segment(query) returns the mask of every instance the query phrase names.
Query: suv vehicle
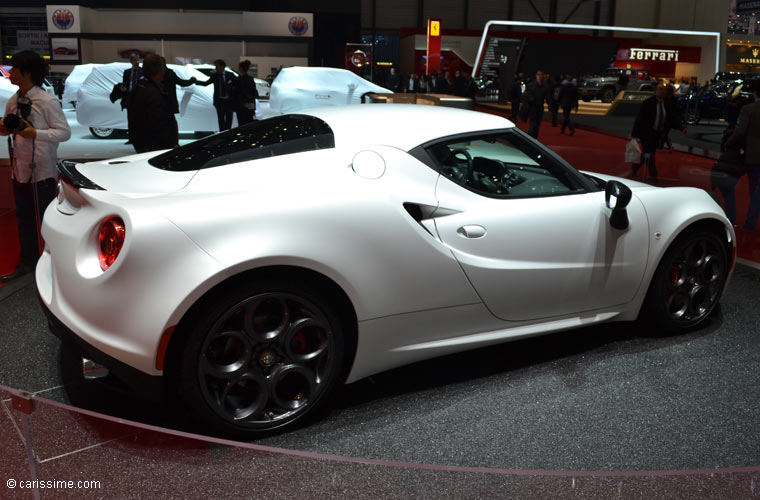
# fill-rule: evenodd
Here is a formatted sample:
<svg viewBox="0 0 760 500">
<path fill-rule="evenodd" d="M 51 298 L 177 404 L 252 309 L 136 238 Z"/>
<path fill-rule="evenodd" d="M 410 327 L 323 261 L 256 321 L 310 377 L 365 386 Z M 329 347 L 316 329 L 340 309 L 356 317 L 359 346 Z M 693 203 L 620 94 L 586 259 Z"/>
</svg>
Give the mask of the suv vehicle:
<svg viewBox="0 0 760 500">
<path fill-rule="evenodd" d="M 653 91 L 656 83 L 650 78 L 648 69 L 636 68 L 609 68 L 604 76 L 586 79 L 581 84 L 578 90 L 581 98 L 586 102 L 596 98 L 600 99 L 605 103 L 610 103 L 620 91 L 624 90 L 647 91 Z"/>
</svg>

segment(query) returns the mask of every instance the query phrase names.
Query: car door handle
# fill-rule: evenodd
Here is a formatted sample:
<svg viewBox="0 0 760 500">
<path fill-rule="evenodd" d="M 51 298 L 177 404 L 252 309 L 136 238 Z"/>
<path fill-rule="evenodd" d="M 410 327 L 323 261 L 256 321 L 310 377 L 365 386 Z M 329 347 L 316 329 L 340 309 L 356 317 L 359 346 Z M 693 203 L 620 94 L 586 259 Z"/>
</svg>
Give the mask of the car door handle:
<svg viewBox="0 0 760 500">
<path fill-rule="evenodd" d="M 485 236 L 487 231 L 483 226 L 477 225 L 466 225 L 457 229 L 457 234 L 465 238 L 477 239 Z"/>
</svg>

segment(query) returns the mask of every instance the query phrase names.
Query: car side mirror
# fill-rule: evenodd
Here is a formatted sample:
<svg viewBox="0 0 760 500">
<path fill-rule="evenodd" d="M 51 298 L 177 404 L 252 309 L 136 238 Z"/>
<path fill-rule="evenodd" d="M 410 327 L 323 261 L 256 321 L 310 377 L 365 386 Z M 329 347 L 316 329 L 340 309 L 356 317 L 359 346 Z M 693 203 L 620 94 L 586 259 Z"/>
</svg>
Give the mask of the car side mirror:
<svg viewBox="0 0 760 500">
<path fill-rule="evenodd" d="M 605 199 L 607 207 L 611 209 L 610 222 L 613 228 L 623 230 L 629 228 L 629 221 L 626 208 L 632 197 L 632 191 L 625 185 L 615 180 L 607 182 L 605 194 Z"/>
</svg>

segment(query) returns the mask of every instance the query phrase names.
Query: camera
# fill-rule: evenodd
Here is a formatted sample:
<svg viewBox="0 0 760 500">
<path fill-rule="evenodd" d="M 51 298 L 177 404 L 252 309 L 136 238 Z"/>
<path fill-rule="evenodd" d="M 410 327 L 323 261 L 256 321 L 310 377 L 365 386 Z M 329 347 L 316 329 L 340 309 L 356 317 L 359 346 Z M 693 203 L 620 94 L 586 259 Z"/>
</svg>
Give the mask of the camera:
<svg viewBox="0 0 760 500">
<path fill-rule="evenodd" d="M 3 119 L 3 124 L 8 131 L 12 133 L 18 132 L 24 129 L 26 126 L 24 122 L 18 115 L 12 114 L 7 114 Z"/>
</svg>

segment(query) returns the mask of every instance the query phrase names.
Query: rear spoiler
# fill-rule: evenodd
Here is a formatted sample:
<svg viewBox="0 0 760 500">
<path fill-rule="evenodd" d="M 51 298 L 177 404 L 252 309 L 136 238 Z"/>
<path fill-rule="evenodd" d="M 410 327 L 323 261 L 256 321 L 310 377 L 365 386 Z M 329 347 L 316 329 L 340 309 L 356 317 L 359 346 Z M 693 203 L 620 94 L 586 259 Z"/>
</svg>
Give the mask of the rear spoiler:
<svg viewBox="0 0 760 500">
<path fill-rule="evenodd" d="M 76 168 L 76 163 L 72 161 L 62 160 L 57 165 L 57 170 L 63 179 L 70 184 L 78 188 L 97 190 L 103 190 L 105 189 L 96 184 L 79 172 Z"/>
</svg>

